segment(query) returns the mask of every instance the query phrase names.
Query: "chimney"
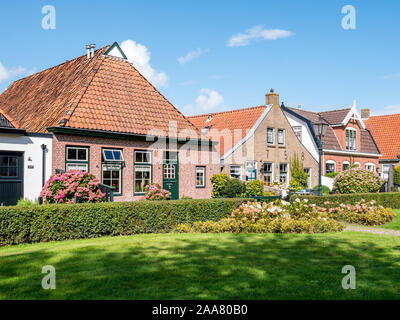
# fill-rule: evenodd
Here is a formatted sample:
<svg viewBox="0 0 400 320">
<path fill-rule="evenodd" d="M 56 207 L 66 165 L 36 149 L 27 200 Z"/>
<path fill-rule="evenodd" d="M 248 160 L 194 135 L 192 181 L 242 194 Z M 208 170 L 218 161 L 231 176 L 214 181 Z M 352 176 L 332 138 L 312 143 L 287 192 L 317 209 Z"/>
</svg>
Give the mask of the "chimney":
<svg viewBox="0 0 400 320">
<path fill-rule="evenodd" d="M 361 109 L 361 117 L 364 121 L 365 120 L 369 119 L 370 115 L 370 109 L 368 108 L 363 108 L 365 109 Z"/>
<path fill-rule="evenodd" d="M 275 93 L 273 89 L 272 88 L 268 94 L 266 94 L 266 105 L 278 105 L 279 107 L 279 94 Z"/>
<path fill-rule="evenodd" d="M 90 45 L 86 45 L 87 54 L 87 58 L 89 61 L 91 57 L 90 56 Z"/>
<path fill-rule="evenodd" d="M 91 52 L 91 58 L 94 58 L 94 54 L 95 44 L 91 44 L 90 46 Z"/>
</svg>

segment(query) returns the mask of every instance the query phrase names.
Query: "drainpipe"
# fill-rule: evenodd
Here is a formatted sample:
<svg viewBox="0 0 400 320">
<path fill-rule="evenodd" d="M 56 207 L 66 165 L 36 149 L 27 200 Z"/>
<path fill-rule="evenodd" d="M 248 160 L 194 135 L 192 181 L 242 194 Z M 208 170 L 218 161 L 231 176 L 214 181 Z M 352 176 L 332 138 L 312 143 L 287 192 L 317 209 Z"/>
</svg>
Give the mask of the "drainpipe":
<svg viewBox="0 0 400 320">
<path fill-rule="evenodd" d="M 44 144 L 41 145 L 42 151 L 42 188 L 45 184 L 46 173 L 45 175 L 46 166 L 45 162 L 46 158 L 45 153 L 46 155 L 46 150 L 47 146 Z"/>
<path fill-rule="evenodd" d="M 320 196 L 322 196 L 322 146 L 320 143 L 318 147 L 319 153 L 319 177 L 318 194 Z"/>
</svg>

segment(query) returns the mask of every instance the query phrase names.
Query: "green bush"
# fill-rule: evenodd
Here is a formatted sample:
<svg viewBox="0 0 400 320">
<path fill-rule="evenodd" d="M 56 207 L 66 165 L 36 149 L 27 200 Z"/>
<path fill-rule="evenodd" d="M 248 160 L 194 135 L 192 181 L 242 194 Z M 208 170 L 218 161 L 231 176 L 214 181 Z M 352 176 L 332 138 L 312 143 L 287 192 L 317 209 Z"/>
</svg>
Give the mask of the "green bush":
<svg viewBox="0 0 400 320">
<path fill-rule="evenodd" d="M 36 205 L 24 207 L 0 207 L 0 245 L 5 245 L 36 242 L 98 237 L 109 235 L 113 236 L 120 235 L 128 235 L 140 233 L 158 233 L 171 232 L 179 223 L 190 223 L 196 221 L 219 220 L 230 215 L 232 211 L 248 199 L 207 199 L 202 200 L 152 201 L 144 201 L 113 203 L 89 203 L 69 205 Z"/>
<path fill-rule="evenodd" d="M 330 194 L 330 190 L 328 186 L 322 185 L 322 194 Z M 313 190 L 318 190 L 319 188 L 319 186 L 318 185 L 314 187 Z"/>
<path fill-rule="evenodd" d="M 334 188 L 336 192 L 340 194 L 377 192 L 381 187 L 383 183 L 383 179 L 379 177 L 376 173 L 366 170 L 357 168 L 353 168 L 340 173 L 336 177 L 334 183 Z"/>
<path fill-rule="evenodd" d="M 221 193 L 228 181 L 232 179 L 225 173 L 221 173 L 219 174 L 215 174 L 211 177 L 211 181 L 213 186 L 212 194 L 212 198 L 218 198 L 222 196 Z"/>
<path fill-rule="evenodd" d="M 264 184 L 262 181 L 258 180 L 255 180 L 251 181 L 246 184 L 246 188 L 245 197 L 259 197 L 264 196 L 265 192 L 264 191 Z"/>
<path fill-rule="evenodd" d="M 344 224 L 328 217 L 327 213 L 318 211 L 318 208 L 308 205 L 306 201 L 301 201 L 293 203 L 286 203 L 278 201 L 274 203 L 262 203 L 250 202 L 244 203 L 239 207 L 233 211 L 230 218 L 224 218 L 219 221 L 197 221 L 199 222 L 181 224 L 176 227 L 175 231 L 181 233 L 195 232 L 196 233 L 223 233 L 227 232 L 236 233 L 313 233 L 332 232 L 343 231 Z"/>
<path fill-rule="evenodd" d="M 246 187 L 245 183 L 236 178 L 235 178 L 227 181 L 227 182 L 223 188 L 220 192 L 220 195 L 225 198 L 234 198 L 240 196 L 244 193 L 246 192 Z"/>
<path fill-rule="evenodd" d="M 336 172 L 329 172 L 331 173 L 326 173 L 325 176 L 330 178 L 334 178 L 340 173 Z"/>
<path fill-rule="evenodd" d="M 35 201 L 31 200 L 22 198 L 19 201 L 18 199 L 17 206 L 31 206 L 37 204 L 38 204 L 38 200 L 33 200 Z"/>
<path fill-rule="evenodd" d="M 394 183 L 395 185 L 400 186 L 400 166 L 396 166 L 398 167 L 395 167 L 394 172 Z"/>
<path fill-rule="evenodd" d="M 324 206 L 325 201 L 326 202 L 344 204 L 349 204 L 353 205 L 359 202 L 363 199 L 368 202 L 374 200 L 375 200 L 377 205 L 380 205 L 386 208 L 400 209 L 400 193 L 394 192 L 389 193 L 368 193 L 346 194 L 333 194 L 321 196 L 299 195 L 292 195 L 289 201 L 293 202 L 296 198 L 303 199 L 307 199 L 318 206 Z"/>
</svg>

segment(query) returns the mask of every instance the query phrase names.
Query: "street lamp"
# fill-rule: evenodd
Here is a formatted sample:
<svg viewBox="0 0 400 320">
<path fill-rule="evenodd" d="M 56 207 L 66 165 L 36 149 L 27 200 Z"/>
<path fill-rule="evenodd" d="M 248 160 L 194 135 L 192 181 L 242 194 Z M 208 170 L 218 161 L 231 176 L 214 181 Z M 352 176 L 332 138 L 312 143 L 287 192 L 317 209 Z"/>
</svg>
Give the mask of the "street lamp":
<svg viewBox="0 0 400 320">
<path fill-rule="evenodd" d="M 318 139 L 319 159 L 319 178 L 318 195 L 322 197 L 322 154 L 323 148 L 322 143 L 322 139 L 326 134 L 329 124 L 320 117 L 318 121 L 313 124 L 314 130 L 319 140 Z"/>
</svg>

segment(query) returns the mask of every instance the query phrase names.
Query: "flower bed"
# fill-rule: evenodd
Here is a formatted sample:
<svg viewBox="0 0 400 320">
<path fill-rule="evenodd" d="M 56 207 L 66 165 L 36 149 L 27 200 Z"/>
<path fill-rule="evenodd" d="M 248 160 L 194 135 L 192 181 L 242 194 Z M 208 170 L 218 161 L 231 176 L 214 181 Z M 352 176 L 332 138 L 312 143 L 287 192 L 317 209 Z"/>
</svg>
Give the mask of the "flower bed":
<svg viewBox="0 0 400 320">
<path fill-rule="evenodd" d="M 174 231 L 179 232 L 222 233 L 226 232 L 239 233 L 316 233 L 342 231 L 344 227 L 344 224 L 328 216 L 327 209 L 318 207 L 313 204 L 309 204 L 307 199 L 302 201 L 299 200 L 292 203 L 281 201 L 260 204 L 256 202 L 248 202 L 243 204 L 238 208 L 232 211 L 231 217 L 222 219 L 219 221 L 211 221 L 195 222 L 191 224 L 179 224 Z"/>
</svg>

